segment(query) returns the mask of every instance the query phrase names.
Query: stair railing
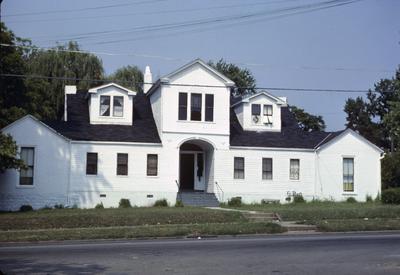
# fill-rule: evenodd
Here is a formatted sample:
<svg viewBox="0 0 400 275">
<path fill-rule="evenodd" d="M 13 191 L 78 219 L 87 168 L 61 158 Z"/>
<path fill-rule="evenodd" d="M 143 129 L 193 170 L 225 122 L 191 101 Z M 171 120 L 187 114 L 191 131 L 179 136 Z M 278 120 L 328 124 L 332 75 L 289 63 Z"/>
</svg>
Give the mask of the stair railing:
<svg viewBox="0 0 400 275">
<path fill-rule="evenodd" d="M 180 184 L 177 179 L 176 181 L 175 179 L 175 182 L 177 186 L 178 190 L 177 195 L 177 199 L 180 201 L 182 201 L 182 195 L 180 191 Z"/>
<path fill-rule="evenodd" d="M 224 202 L 224 192 L 220 185 L 219 185 L 217 181 L 215 181 L 215 186 L 217 187 L 216 189 L 218 197 L 220 202 Z"/>
</svg>

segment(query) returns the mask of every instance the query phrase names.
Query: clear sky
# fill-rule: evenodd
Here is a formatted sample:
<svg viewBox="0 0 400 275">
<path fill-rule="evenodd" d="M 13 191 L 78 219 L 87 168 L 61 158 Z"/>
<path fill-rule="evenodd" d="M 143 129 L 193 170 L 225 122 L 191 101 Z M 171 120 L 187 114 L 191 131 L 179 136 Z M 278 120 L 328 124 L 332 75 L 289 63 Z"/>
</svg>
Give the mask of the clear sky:
<svg viewBox="0 0 400 275">
<path fill-rule="evenodd" d="M 344 89 L 367 90 L 382 78 L 391 78 L 400 63 L 400 0 L 368 0 L 356 1 L 316 0 L 140 0 L 4 0 L 2 6 L 2 19 L 17 36 L 31 39 L 34 45 L 48 47 L 72 38 L 80 44 L 84 50 L 120 54 L 116 55 L 100 54 L 106 73 L 111 73 L 123 65 L 136 65 L 143 69 L 150 64 L 154 76 L 166 74 L 193 59 L 200 58 L 206 61 L 223 58 L 251 70 L 257 80 L 257 86 L 266 87 Z M 287 96 L 289 103 L 324 117 L 329 131 L 344 128 L 345 116 L 343 109 L 346 98 L 360 95 L 355 93 L 294 92 L 272 91 L 276 96 Z M 335 4 L 346 4 L 328 8 Z"/>
</svg>

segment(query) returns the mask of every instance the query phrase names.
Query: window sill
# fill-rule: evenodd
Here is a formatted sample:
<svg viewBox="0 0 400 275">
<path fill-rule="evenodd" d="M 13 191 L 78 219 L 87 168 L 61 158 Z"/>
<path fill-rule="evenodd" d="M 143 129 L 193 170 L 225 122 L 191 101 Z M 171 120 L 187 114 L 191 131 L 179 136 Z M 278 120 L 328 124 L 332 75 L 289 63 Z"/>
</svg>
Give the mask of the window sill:
<svg viewBox="0 0 400 275">
<path fill-rule="evenodd" d="M 146 175 L 147 178 L 159 178 L 158 174 L 157 176 Z"/>
<path fill-rule="evenodd" d="M 177 123 L 193 123 L 197 124 L 201 123 L 206 124 L 217 124 L 213 121 L 200 121 L 184 120 L 177 120 Z"/>
<path fill-rule="evenodd" d="M 288 179 L 292 182 L 299 182 L 302 180 L 298 179 Z"/>
<path fill-rule="evenodd" d="M 35 188 L 35 185 L 21 185 L 17 184 L 16 187 L 16 188 L 21 189 L 30 189 Z"/>
<path fill-rule="evenodd" d="M 129 175 L 115 175 L 119 178 L 129 178 Z"/>
</svg>

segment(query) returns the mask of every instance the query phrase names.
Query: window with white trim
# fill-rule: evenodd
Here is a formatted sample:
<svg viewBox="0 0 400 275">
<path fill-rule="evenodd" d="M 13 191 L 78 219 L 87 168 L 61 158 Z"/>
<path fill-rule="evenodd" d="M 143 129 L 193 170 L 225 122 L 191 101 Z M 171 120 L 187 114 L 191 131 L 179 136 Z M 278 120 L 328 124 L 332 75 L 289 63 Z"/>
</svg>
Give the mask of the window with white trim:
<svg viewBox="0 0 400 275">
<path fill-rule="evenodd" d="M 122 96 L 113 96 L 113 116 L 116 117 L 123 117 L 124 99 L 124 97 Z"/>
<path fill-rule="evenodd" d="M 100 97 L 100 116 L 110 116 L 110 96 L 103 95 L 101 96 Z"/>
<path fill-rule="evenodd" d="M 346 192 L 353 192 L 354 190 L 354 158 L 343 158 L 343 191 Z"/>
<path fill-rule="evenodd" d="M 290 180 L 299 180 L 300 176 L 300 160 L 298 159 L 290 159 Z"/>
<path fill-rule="evenodd" d="M 147 176 L 157 176 L 158 172 L 158 155 L 156 154 L 148 154 L 147 157 Z"/>
<path fill-rule="evenodd" d="M 244 157 L 234 157 L 234 179 L 244 179 L 245 175 L 245 161 Z"/>
<path fill-rule="evenodd" d="M 20 174 L 19 185 L 33 185 L 34 165 L 34 148 L 32 147 L 21 147 L 20 155 L 21 161 L 22 159 L 26 167 L 25 169 L 21 168 L 20 170 Z"/>
<path fill-rule="evenodd" d="M 262 161 L 262 179 L 265 180 L 272 180 L 272 174 L 273 176 L 272 169 L 272 158 L 263 158 Z"/>
</svg>

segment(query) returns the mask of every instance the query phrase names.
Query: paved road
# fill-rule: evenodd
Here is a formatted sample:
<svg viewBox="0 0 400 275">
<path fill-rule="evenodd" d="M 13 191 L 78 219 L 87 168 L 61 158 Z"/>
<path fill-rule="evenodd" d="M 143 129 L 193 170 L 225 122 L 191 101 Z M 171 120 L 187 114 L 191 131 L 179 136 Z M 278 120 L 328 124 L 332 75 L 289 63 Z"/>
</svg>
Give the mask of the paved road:
<svg viewBox="0 0 400 275">
<path fill-rule="evenodd" d="M 56 243 L 48 244 L 0 245 L 0 270 L 7 274 L 30 274 L 34 273 L 45 274 L 96 274 L 100 273 L 115 274 L 281 274 L 364 274 L 400 274 L 400 234 L 392 233 L 375 234 L 281 235 L 258 237 L 224 238 L 195 240 L 182 240 L 118 241 L 79 242 Z"/>
</svg>

